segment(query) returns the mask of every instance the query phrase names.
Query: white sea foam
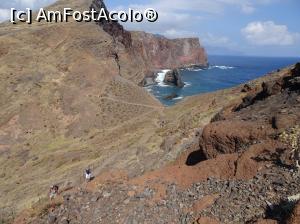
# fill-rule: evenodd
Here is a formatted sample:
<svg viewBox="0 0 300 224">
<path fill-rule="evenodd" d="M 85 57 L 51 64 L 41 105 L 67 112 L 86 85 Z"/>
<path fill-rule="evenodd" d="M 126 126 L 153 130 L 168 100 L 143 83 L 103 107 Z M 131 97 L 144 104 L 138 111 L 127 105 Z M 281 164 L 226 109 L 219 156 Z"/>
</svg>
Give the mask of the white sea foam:
<svg viewBox="0 0 300 224">
<path fill-rule="evenodd" d="M 179 100 L 183 99 L 183 96 L 178 96 L 180 97 L 173 98 L 173 100 Z"/>
<path fill-rule="evenodd" d="M 189 82 L 185 82 L 185 86 L 183 87 L 187 87 L 192 85 L 193 84 Z"/>
<path fill-rule="evenodd" d="M 165 84 L 164 81 L 165 76 L 168 71 L 171 71 L 168 69 L 164 69 L 166 70 L 161 70 L 161 71 L 157 73 L 157 76 L 155 81 L 157 82 L 159 86 L 163 87 L 167 87 L 169 86 Z"/>
<path fill-rule="evenodd" d="M 218 68 L 224 70 L 230 69 L 234 69 L 235 67 L 230 66 L 226 66 L 222 65 L 221 66 L 217 65 L 213 65 L 215 66 L 210 66 L 210 68 Z"/>
<path fill-rule="evenodd" d="M 187 68 L 186 70 L 195 72 L 204 70 L 200 68 Z"/>
</svg>

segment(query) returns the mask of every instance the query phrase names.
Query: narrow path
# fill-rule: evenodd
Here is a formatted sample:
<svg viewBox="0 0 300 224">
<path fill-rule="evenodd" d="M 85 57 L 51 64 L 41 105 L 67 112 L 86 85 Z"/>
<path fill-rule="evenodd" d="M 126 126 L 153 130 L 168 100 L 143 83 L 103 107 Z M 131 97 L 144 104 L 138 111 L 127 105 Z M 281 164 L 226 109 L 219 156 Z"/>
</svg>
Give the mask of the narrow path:
<svg viewBox="0 0 300 224">
<path fill-rule="evenodd" d="M 162 109 L 165 107 L 163 106 L 158 106 L 143 104 L 136 103 L 132 103 L 121 100 L 116 99 L 111 97 L 102 97 L 102 99 L 106 99 L 117 102 L 125 104 L 139 106 L 151 108 Z"/>
</svg>

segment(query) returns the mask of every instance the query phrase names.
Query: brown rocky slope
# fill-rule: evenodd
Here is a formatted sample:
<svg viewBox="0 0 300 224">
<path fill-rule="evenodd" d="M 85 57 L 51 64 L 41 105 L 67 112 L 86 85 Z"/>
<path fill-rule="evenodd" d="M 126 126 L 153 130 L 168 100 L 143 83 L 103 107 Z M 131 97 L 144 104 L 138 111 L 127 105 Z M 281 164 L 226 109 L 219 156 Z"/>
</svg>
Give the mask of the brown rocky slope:
<svg viewBox="0 0 300 224">
<path fill-rule="evenodd" d="M 176 161 L 158 169 L 133 178 L 121 172 L 111 172 L 97 176 L 92 182 L 62 193 L 57 200 L 57 206 L 52 210 L 40 213 L 41 216 L 32 220 L 23 217 L 17 221 L 36 223 L 79 223 L 83 221 L 87 223 L 286 223 L 297 223 L 298 217 L 298 206 L 295 207 L 300 191 L 300 177 L 295 165 L 295 158 L 291 152 L 295 145 L 289 139 L 296 139 L 299 143 L 299 110 L 300 106 L 299 91 L 300 63 L 293 69 L 288 68 L 276 74 L 264 77 L 247 85 L 248 92 L 223 108 L 204 129 L 194 129 L 194 136 L 189 137 L 195 140 L 185 144 L 185 150 Z M 205 100 L 212 99 L 213 104 L 208 106 L 219 104 L 220 95 L 224 97 L 224 92 L 220 94 L 216 93 L 204 96 Z M 243 86 L 231 89 L 227 94 L 232 97 L 245 90 Z M 193 97 L 182 103 L 186 105 L 200 97 Z M 188 139 L 187 133 L 180 133 Z M 186 124 L 190 130 L 192 124 Z M 284 115 L 284 119 L 280 119 L 280 115 Z M 176 150 L 175 144 L 171 150 Z M 194 117 L 189 117 L 189 122 Z"/>
<path fill-rule="evenodd" d="M 133 46 L 131 34 L 116 23 L 77 23 L 71 21 L 67 23 L 42 23 L 35 22 L 31 25 L 19 23 L 15 25 L 5 22 L 0 24 L 0 174 L 0 217 L 13 216 L 22 209 L 30 207 L 43 198 L 50 185 L 57 182 L 63 189 L 76 185 L 81 181 L 83 169 L 89 166 L 94 168 L 95 173 L 114 167 L 129 170 L 132 175 L 164 163 L 167 152 L 162 151 L 160 147 L 165 137 L 157 135 L 157 127 L 166 110 L 155 98 L 137 84 L 143 79 L 146 72 L 152 69 Z M 103 0 L 76 0 L 70 1 L 60 0 L 48 8 L 52 10 L 59 10 L 67 6 L 75 10 L 85 10 L 95 7 L 103 6 Z M 196 62 L 192 57 L 189 63 Z M 175 53 L 172 60 L 177 61 Z M 165 68 L 169 65 L 160 64 Z"/>
</svg>

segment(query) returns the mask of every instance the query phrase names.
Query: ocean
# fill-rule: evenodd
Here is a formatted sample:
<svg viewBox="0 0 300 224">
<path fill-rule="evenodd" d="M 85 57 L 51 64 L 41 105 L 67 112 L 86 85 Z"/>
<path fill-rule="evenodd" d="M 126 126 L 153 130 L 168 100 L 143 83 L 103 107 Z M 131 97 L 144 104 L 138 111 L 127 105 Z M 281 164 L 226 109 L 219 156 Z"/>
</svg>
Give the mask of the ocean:
<svg viewBox="0 0 300 224">
<path fill-rule="evenodd" d="M 208 58 L 210 65 L 208 69 L 196 69 L 182 70 L 181 72 L 183 81 L 186 83 L 185 87 L 181 88 L 165 85 L 163 82 L 164 76 L 168 69 L 168 68 L 159 72 L 156 80 L 158 83 L 154 86 L 144 87 L 165 105 L 167 106 L 171 106 L 177 103 L 186 97 L 228 88 L 244 83 L 262 76 L 268 73 L 288 66 L 300 62 L 300 58 L 282 58 L 260 57 L 232 56 L 209 56 Z M 169 100 L 164 97 L 169 96 L 174 93 L 179 97 Z"/>
</svg>

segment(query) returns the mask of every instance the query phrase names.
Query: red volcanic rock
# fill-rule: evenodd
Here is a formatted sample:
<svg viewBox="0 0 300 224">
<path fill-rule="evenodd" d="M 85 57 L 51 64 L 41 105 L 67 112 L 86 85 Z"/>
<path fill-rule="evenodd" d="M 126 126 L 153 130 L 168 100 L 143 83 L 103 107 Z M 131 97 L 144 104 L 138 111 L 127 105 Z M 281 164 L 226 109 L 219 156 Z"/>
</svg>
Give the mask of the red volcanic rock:
<svg viewBox="0 0 300 224">
<path fill-rule="evenodd" d="M 207 56 L 205 51 L 203 47 L 201 46 L 198 38 L 190 38 L 168 39 L 164 37 L 151 34 L 143 32 L 132 32 L 132 39 L 133 49 L 146 61 L 151 69 L 160 69 L 167 68 L 171 69 L 190 66 L 194 65 L 203 66 L 207 66 Z"/>
<path fill-rule="evenodd" d="M 215 122 L 208 125 L 204 128 L 202 136 L 200 140 L 200 147 L 204 153 L 207 158 L 215 158 L 219 154 L 223 154 L 234 153 L 239 151 L 246 147 L 254 141 L 259 139 L 266 138 L 267 132 L 263 129 L 261 129 L 259 125 L 254 124 L 250 122 L 236 121 L 218 121 L 220 122 Z"/>
</svg>

